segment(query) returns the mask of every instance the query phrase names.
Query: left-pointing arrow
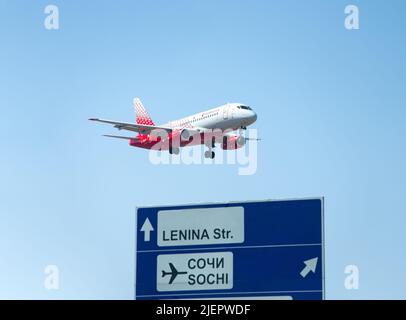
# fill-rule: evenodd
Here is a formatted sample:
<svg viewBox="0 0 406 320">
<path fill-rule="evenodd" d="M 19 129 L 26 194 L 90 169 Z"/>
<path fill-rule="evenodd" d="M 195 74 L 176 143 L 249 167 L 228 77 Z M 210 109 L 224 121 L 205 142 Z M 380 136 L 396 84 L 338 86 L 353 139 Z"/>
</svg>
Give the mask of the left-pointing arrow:
<svg viewBox="0 0 406 320">
<path fill-rule="evenodd" d="M 145 242 L 149 242 L 150 240 L 150 233 L 155 230 L 154 229 L 149 219 L 147 217 L 143 224 L 140 230 L 142 232 L 144 232 L 144 240 Z"/>
</svg>

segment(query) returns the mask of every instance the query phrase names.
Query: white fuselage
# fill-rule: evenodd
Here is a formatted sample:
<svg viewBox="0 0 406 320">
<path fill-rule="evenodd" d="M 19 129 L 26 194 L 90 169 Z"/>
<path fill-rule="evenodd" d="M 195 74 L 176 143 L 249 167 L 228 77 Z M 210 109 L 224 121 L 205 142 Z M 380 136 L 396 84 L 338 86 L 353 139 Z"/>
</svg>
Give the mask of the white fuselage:
<svg viewBox="0 0 406 320">
<path fill-rule="evenodd" d="M 116 121 L 106 119 L 92 118 L 88 120 L 109 124 L 120 130 L 126 130 L 134 132 L 138 132 L 138 136 L 134 137 L 111 135 L 104 135 L 108 137 L 129 140 L 129 145 L 145 149 L 168 150 L 170 154 L 179 154 L 181 147 L 204 144 L 208 147 L 205 153 L 205 157 L 213 159 L 216 156 L 212 149 L 214 148 L 216 143 L 220 143 L 223 150 L 234 150 L 243 147 L 249 138 L 245 138 L 242 134 L 242 129 L 244 129 L 256 121 L 257 117 L 256 113 L 248 106 L 240 103 L 228 103 L 224 105 L 174 121 L 172 121 L 161 126 L 156 126 L 146 111 L 139 98 L 135 98 L 133 102 L 136 115 L 136 123 L 132 123 Z M 239 134 L 234 134 L 225 131 L 233 131 L 241 128 Z"/>
<path fill-rule="evenodd" d="M 244 128 L 255 122 L 257 118 L 256 113 L 249 107 L 243 104 L 237 103 L 229 103 L 216 108 L 215 108 L 199 113 L 177 120 L 172 121 L 162 126 L 168 126 L 172 128 L 196 128 L 229 130 L 228 129 L 236 130 L 240 128 Z"/>
</svg>

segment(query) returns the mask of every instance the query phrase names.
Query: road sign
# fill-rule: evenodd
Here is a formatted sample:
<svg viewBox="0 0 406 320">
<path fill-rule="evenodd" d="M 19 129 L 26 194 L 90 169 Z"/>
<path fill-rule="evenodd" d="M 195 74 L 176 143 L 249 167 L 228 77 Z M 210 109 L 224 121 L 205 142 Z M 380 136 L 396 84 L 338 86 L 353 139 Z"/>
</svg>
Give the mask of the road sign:
<svg viewBox="0 0 406 320">
<path fill-rule="evenodd" d="M 210 252 L 208 253 L 172 254 L 158 255 L 157 260 L 157 290 L 162 292 L 167 291 L 202 290 L 208 290 L 231 289 L 233 286 L 233 252 Z M 169 267 L 170 271 L 165 271 Z"/>
<path fill-rule="evenodd" d="M 137 224 L 136 283 L 135 299 L 179 299 L 226 298 L 291 299 L 324 299 L 324 244 L 323 221 L 323 198 L 311 199 L 246 202 L 238 202 L 138 208 L 136 220 Z"/>
</svg>

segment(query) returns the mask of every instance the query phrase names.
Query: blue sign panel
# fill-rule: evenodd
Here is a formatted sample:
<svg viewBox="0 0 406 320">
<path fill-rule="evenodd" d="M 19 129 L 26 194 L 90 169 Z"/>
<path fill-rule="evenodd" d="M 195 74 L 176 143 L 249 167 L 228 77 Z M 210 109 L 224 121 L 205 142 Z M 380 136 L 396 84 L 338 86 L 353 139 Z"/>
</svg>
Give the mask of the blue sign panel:
<svg viewBox="0 0 406 320">
<path fill-rule="evenodd" d="M 323 221 L 323 198 L 313 199 L 250 202 L 213 204 L 203 204 L 161 207 L 137 208 L 136 282 L 135 295 L 136 299 L 193 299 L 216 298 L 299 299 L 324 299 L 324 244 Z"/>
</svg>

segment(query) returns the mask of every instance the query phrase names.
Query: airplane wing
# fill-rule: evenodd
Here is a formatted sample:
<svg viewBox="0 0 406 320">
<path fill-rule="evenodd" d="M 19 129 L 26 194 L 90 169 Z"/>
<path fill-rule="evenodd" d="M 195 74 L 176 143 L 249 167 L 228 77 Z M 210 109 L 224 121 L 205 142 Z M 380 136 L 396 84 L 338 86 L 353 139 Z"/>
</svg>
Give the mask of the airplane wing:
<svg viewBox="0 0 406 320">
<path fill-rule="evenodd" d="M 172 273 L 176 274 L 179 272 L 177 270 L 172 263 L 169 263 L 170 268 Z"/>
<path fill-rule="evenodd" d="M 170 284 L 172 284 L 175 279 L 177 276 L 178 275 L 173 273 L 171 276 L 169 283 Z"/>
<path fill-rule="evenodd" d="M 169 281 L 169 284 L 172 284 L 176 277 L 177 277 L 178 273 L 177 269 L 176 269 L 172 263 L 169 263 L 169 264 L 171 271 L 171 277 Z"/>
<path fill-rule="evenodd" d="M 120 122 L 110 120 L 94 118 L 90 118 L 89 120 L 113 125 L 114 127 L 120 130 L 126 130 L 136 132 L 143 134 L 148 134 L 155 130 L 158 131 L 165 131 L 168 133 L 172 132 L 172 128 L 166 127 L 148 125 L 136 124 L 132 123 Z"/>
</svg>

